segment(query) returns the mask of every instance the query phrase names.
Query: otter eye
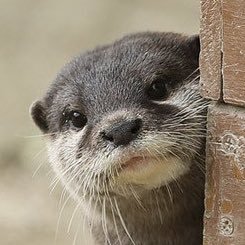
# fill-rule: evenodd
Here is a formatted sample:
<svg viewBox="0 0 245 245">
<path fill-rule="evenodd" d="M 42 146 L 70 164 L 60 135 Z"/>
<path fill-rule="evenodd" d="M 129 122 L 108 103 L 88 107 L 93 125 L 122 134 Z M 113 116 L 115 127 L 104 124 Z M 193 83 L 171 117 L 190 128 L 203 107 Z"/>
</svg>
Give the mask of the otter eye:
<svg viewBox="0 0 245 245">
<path fill-rule="evenodd" d="M 86 116 L 77 111 L 72 111 L 70 112 L 69 112 L 67 120 L 71 125 L 77 128 L 81 128 L 84 127 L 87 122 L 87 118 L 85 117 Z"/>
<path fill-rule="evenodd" d="M 152 100 L 162 100 L 166 99 L 168 95 L 168 91 L 166 85 L 166 81 L 163 79 L 157 79 L 153 81 L 147 91 L 147 93 L 148 97 Z"/>
</svg>

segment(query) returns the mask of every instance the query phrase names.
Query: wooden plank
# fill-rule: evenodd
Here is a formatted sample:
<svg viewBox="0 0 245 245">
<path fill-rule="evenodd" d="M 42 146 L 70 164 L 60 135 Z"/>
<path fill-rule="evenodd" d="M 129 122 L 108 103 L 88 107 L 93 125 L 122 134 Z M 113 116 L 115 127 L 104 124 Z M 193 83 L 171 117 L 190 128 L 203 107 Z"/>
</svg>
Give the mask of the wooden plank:
<svg viewBox="0 0 245 245">
<path fill-rule="evenodd" d="M 223 60 L 223 85 L 224 101 L 228 103 L 245 106 L 245 0 L 223 0 L 223 49 L 224 53 Z"/>
<path fill-rule="evenodd" d="M 201 49 L 200 62 L 201 84 L 201 92 L 204 97 L 215 100 L 219 100 L 221 93 L 221 68 L 222 54 L 221 50 L 222 38 L 222 22 L 221 0 L 201 0 L 201 24 L 200 31 Z"/>
<path fill-rule="evenodd" d="M 206 208 L 204 218 L 204 245 L 220 244 L 225 245 L 245 245 L 245 210 L 244 206 L 245 202 L 245 109 L 227 105 L 214 105 L 209 112 L 207 147 L 207 166 L 206 195 L 205 204 Z"/>
</svg>

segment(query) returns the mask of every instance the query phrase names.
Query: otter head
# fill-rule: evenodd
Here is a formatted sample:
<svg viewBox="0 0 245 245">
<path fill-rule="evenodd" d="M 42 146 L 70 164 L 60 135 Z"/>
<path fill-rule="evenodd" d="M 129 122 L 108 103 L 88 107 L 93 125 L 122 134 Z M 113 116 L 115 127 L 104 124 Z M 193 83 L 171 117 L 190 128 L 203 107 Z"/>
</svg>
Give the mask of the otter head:
<svg viewBox="0 0 245 245">
<path fill-rule="evenodd" d="M 30 111 L 36 124 L 46 135 L 50 160 L 57 174 L 71 193 L 80 198 L 96 195 L 112 195 L 129 196 L 136 192 L 139 196 L 143 193 L 162 186 L 176 180 L 189 171 L 195 159 L 200 155 L 204 145 L 206 102 L 199 95 L 198 63 L 199 53 L 199 39 L 197 35 L 189 37 L 172 33 L 141 33 L 127 36 L 110 45 L 104 46 L 76 57 L 62 69 L 42 100 L 35 102 Z"/>
</svg>

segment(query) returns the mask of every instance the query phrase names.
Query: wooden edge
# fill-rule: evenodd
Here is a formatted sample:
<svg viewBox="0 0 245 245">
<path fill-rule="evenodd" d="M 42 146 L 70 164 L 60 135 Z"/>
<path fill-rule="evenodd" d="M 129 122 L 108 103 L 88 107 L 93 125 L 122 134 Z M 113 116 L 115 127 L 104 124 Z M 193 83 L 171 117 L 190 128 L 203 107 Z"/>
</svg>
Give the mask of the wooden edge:
<svg viewBox="0 0 245 245">
<path fill-rule="evenodd" d="M 200 65 L 200 73 L 201 77 L 200 81 L 201 87 L 201 93 L 203 97 L 214 100 L 220 100 L 222 92 L 221 90 L 222 86 L 222 76 L 221 72 L 222 64 L 222 51 L 221 53 L 222 45 L 222 21 L 221 0 L 215 0 L 217 1 L 209 0 L 201 0 L 201 16 L 200 39 L 201 44 Z"/>
</svg>

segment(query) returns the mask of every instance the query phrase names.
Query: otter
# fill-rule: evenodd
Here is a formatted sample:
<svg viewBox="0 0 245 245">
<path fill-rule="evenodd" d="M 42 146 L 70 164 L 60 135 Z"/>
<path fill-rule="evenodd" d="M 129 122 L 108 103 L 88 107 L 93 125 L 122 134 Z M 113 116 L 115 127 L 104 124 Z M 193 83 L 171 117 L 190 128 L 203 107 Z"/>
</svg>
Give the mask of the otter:
<svg viewBox="0 0 245 245">
<path fill-rule="evenodd" d="M 46 137 L 50 162 L 58 177 L 83 210 L 98 244 L 125 245 L 202 245 L 203 212 L 204 210 L 205 150 L 206 118 L 208 101 L 201 97 L 199 91 L 199 61 L 200 43 L 198 35 L 189 36 L 170 32 L 144 32 L 128 35 L 110 44 L 98 47 L 74 58 L 60 71 L 42 99 L 34 102 L 31 108 L 31 114 L 34 121 Z"/>
</svg>

